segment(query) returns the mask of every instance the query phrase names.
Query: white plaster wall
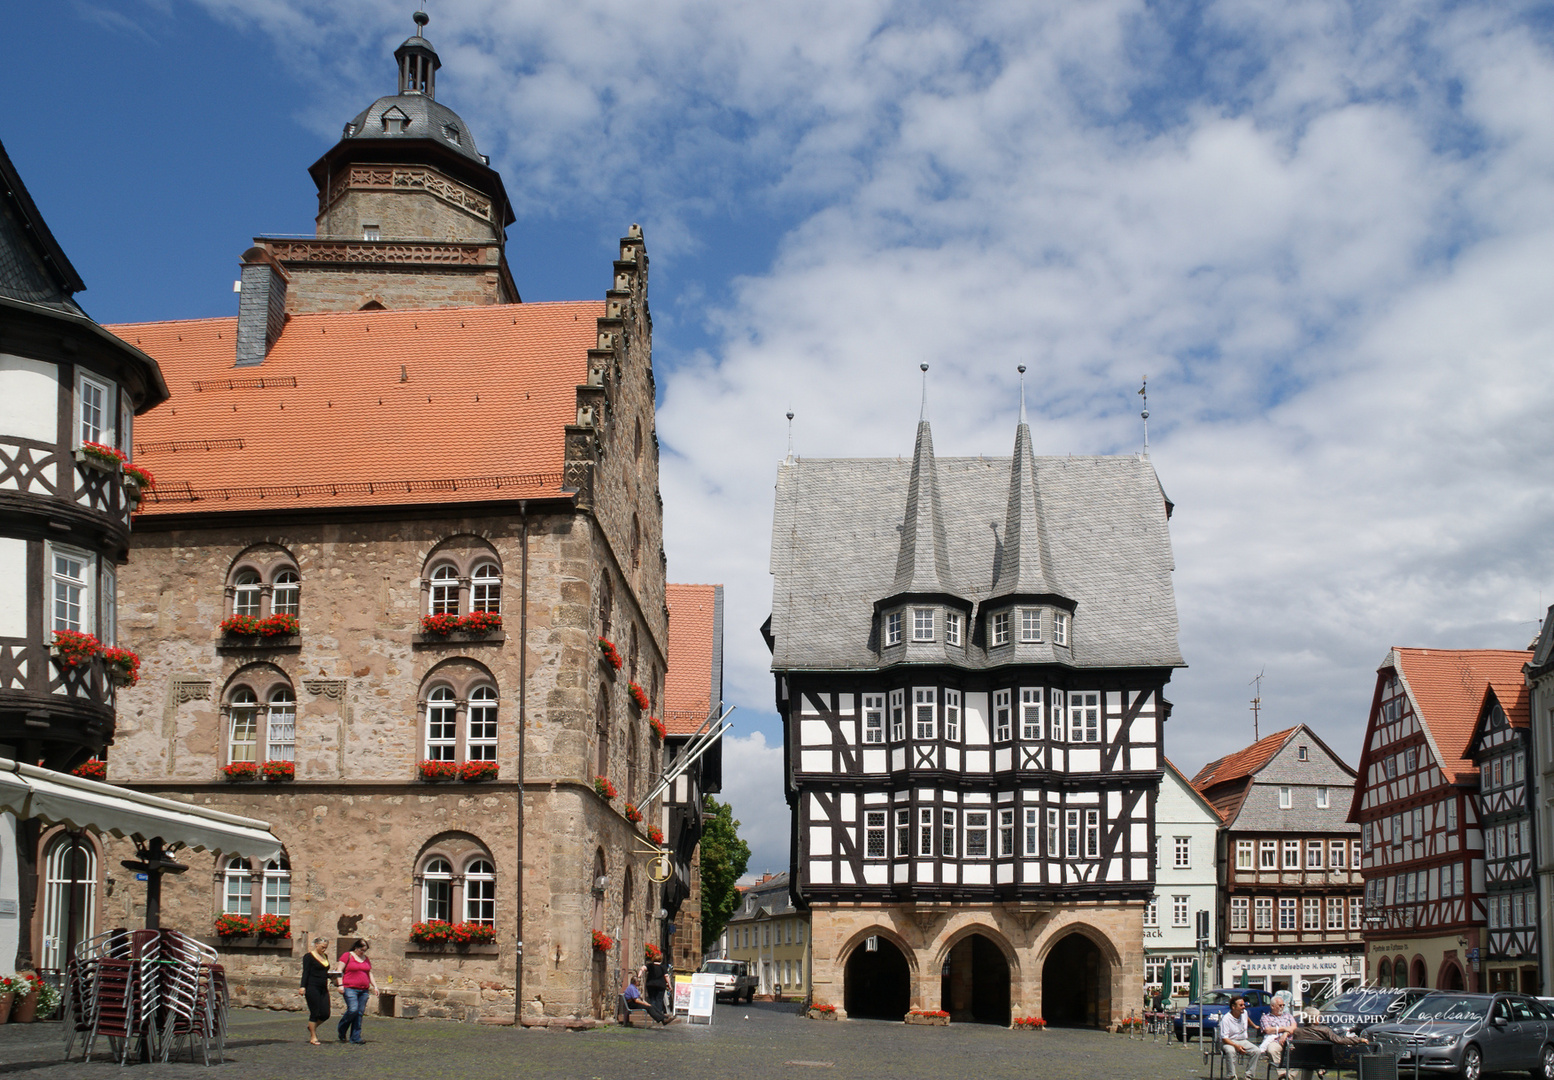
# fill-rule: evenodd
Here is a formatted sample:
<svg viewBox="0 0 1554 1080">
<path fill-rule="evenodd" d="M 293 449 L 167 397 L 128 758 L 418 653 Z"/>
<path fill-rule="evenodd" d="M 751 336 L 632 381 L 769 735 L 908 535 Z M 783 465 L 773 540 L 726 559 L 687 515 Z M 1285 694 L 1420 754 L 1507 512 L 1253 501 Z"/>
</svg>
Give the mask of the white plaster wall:
<svg viewBox="0 0 1554 1080">
<path fill-rule="evenodd" d="M 59 400 L 57 366 L 51 363 L 0 353 L 0 437 L 9 436 L 53 443 L 57 440 Z"/>
<path fill-rule="evenodd" d="M 1210 940 L 1218 940 L 1216 840 L 1220 822 L 1218 816 L 1202 804 L 1174 769 L 1165 769 L 1156 808 L 1156 833 L 1160 842 L 1159 866 L 1156 870 L 1156 893 L 1158 900 L 1160 937 L 1144 936 L 1144 947 L 1151 952 L 1191 953 L 1196 948 L 1195 913 L 1202 909 L 1211 913 Z M 1189 895 L 1189 927 L 1171 927 L 1171 897 L 1177 894 Z M 1190 836 L 1192 843 L 1192 866 L 1180 870 L 1173 866 L 1175 836 Z"/>
<path fill-rule="evenodd" d="M 27 545 L 25 540 L 13 537 L 0 537 L 0 637 L 25 637 L 27 633 L 27 593 L 26 570 Z"/>
<path fill-rule="evenodd" d="M 0 815 L 0 908 L 4 909 L 0 914 L 0 974 L 14 974 L 14 964 L 19 941 L 19 911 L 19 880 L 16 856 L 15 819 L 9 812 Z"/>
</svg>

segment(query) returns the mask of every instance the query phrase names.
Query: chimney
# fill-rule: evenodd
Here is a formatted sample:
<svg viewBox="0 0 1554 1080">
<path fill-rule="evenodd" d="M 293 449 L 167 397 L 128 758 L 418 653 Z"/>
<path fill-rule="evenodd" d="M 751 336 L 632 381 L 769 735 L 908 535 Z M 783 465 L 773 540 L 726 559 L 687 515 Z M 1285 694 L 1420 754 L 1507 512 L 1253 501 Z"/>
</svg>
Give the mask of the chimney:
<svg viewBox="0 0 1554 1080">
<path fill-rule="evenodd" d="M 249 249 L 243 256 L 238 323 L 236 339 L 236 366 L 257 366 L 263 362 L 284 327 L 288 277 L 267 249 L 257 246 Z"/>
</svg>

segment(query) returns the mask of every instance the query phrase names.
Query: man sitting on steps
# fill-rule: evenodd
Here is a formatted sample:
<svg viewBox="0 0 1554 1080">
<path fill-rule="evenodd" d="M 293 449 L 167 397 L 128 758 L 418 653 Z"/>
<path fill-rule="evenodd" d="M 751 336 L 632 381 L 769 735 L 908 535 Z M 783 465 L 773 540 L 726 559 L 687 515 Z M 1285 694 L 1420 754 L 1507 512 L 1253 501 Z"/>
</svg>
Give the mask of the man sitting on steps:
<svg viewBox="0 0 1554 1080">
<path fill-rule="evenodd" d="M 667 1024 L 672 1022 L 658 1005 L 644 998 L 637 985 L 637 977 L 634 973 L 630 977 L 623 995 L 625 999 L 626 1006 L 629 1011 L 643 1010 L 648 1012 L 651 1017 L 660 1024 Z"/>
</svg>

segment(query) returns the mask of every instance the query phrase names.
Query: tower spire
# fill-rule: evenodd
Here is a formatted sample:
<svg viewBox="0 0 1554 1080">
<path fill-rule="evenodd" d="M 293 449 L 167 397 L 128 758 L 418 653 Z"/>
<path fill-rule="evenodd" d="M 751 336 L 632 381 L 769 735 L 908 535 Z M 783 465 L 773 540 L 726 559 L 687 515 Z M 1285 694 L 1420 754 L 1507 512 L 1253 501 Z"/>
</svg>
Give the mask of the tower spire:
<svg viewBox="0 0 1554 1080">
<path fill-rule="evenodd" d="M 1020 376 L 1020 401 L 1019 424 L 1024 426 L 1027 422 L 1025 392 L 1025 380 L 1026 366 L 1022 364 L 1017 369 Z"/>
<path fill-rule="evenodd" d="M 926 363 L 920 363 L 920 369 L 922 373 L 922 396 L 920 414 L 920 423 L 927 422 L 927 389 L 926 376 L 930 366 Z"/>
<path fill-rule="evenodd" d="M 1058 592 L 1050 575 L 1051 562 L 1024 399 L 1024 364 L 1017 367 L 1021 377 L 1021 407 L 1010 474 L 1010 481 L 1002 548 L 996 559 L 992 597 L 1015 594 L 1046 595 Z"/>
<path fill-rule="evenodd" d="M 952 593 L 945 528 L 940 505 L 936 469 L 930 425 L 925 416 L 918 424 L 914 456 L 901 532 L 901 545 L 892 593 Z"/>
</svg>

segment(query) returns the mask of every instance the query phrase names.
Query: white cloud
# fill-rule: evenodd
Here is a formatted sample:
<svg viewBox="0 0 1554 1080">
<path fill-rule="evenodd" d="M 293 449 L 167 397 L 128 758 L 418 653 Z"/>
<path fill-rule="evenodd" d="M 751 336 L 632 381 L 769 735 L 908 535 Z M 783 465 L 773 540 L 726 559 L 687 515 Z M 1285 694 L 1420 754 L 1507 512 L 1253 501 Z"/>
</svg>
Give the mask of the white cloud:
<svg viewBox="0 0 1554 1080">
<path fill-rule="evenodd" d="M 756 731 L 744 736 L 727 735 L 723 741 L 723 789 L 719 799 L 731 805 L 734 818 L 740 823 L 738 832 L 752 850 L 747 872 L 758 876 L 764 872 L 780 872 L 788 868 L 790 842 L 789 813 L 783 796 L 782 747 L 768 745 L 763 733 Z"/>
</svg>

